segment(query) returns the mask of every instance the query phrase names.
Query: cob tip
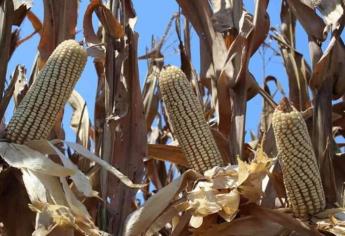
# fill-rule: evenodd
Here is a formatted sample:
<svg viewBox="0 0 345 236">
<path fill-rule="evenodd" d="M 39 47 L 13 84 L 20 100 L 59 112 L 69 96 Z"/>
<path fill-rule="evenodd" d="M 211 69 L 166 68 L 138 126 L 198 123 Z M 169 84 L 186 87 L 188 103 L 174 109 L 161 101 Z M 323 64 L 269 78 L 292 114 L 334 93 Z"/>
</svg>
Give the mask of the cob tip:
<svg viewBox="0 0 345 236">
<path fill-rule="evenodd" d="M 293 107 L 292 106 L 288 99 L 289 98 L 283 97 L 281 101 L 277 107 L 275 108 L 278 110 L 284 113 L 288 113 L 293 111 Z"/>
<path fill-rule="evenodd" d="M 168 66 L 164 66 L 160 74 L 160 80 L 168 80 L 172 78 L 175 79 L 182 79 L 186 77 L 186 76 L 180 68 L 176 66 L 172 65 L 166 65 Z"/>
</svg>

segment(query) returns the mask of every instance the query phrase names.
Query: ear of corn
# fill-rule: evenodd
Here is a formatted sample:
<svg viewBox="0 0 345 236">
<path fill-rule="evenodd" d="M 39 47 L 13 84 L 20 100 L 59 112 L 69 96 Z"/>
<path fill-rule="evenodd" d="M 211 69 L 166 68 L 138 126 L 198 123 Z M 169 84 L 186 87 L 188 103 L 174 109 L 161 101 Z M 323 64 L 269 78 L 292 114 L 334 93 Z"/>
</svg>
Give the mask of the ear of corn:
<svg viewBox="0 0 345 236">
<path fill-rule="evenodd" d="M 185 155 L 190 167 L 202 173 L 203 172 L 215 166 L 220 166 L 224 164 L 222 158 L 212 134 L 203 114 L 203 110 L 201 105 L 194 93 L 191 85 L 182 71 L 178 68 L 173 66 L 169 66 L 162 71 L 160 75 L 159 86 L 163 101 L 169 118 L 169 122 L 173 129 L 175 135 Z"/>
<path fill-rule="evenodd" d="M 289 202 L 296 217 L 304 218 L 308 216 L 317 213 L 325 208 L 325 197 L 318 166 L 306 124 L 300 112 L 290 105 L 289 101 L 285 97 L 273 113 L 272 124 L 275 136 L 278 152 L 278 157 L 282 168 L 283 176 Z"/>
<path fill-rule="evenodd" d="M 48 138 L 49 134 L 55 123 L 58 113 L 63 107 L 70 96 L 76 82 L 79 78 L 84 68 L 87 57 L 86 51 L 74 40 L 66 40 L 58 45 L 49 58 L 46 64 L 15 111 L 15 112 L 7 127 L 7 131 L 6 138 L 15 143 L 22 143 L 29 140 L 45 139 Z"/>
</svg>

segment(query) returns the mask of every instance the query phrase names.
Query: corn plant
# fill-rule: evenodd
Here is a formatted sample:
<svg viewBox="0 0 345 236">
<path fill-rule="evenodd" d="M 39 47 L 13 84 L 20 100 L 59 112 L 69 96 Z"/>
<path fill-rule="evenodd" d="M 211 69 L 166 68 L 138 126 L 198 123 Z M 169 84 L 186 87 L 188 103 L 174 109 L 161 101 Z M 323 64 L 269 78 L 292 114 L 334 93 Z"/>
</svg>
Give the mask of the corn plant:
<svg viewBox="0 0 345 236">
<path fill-rule="evenodd" d="M 140 55 L 141 37 L 146 32 L 137 32 L 135 24 L 154 12 L 141 11 L 136 0 L 41 1 L 42 9 L 29 1 L 0 0 L 0 235 L 127 235 L 345 235 L 344 205 L 345 155 L 343 151 L 345 130 L 344 102 L 345 84 L 344 78 L 345 51 L 343 36 L 345 2 L 341 0 L 284 0 L 278 1 L 256 0 L 253 6 L 246 0 L 168 0 L 176 6 L 160 38 L 154 38 L 144 54 Z M 16 61 L 16 56 L 34 45 L 37 49 L 33 58 L 31 71 Z M 97 94 L 92 102 L 78 90 L 78 83 L 85 83 L 84 78 L 96 80 L 97 87 L 87 86 L 87 93 Z M 178 58 L 175 66 L 165 62 L 177 54 Z M 25 35 L 19 32 L 25 27 L 31 27 L 32 33 Z M 308 44 L 309 56 L 299 47 Z M 139 68 L 139 62 L 147 62 L 147 69 Z M 157 36 L 154 25 L 146 30 Z M 259 103 L 263 109 L 253 115 Z M 68 106 L 72 107 L 72 114 L 68 118 Z M 274 19 L 279 11 L 280 18 L 276 24 Z M 257 126 L 257 130 L 250 129 L 253 123 Z M 160 1 L 161 7 L 169 2 Z"/>
</svg>

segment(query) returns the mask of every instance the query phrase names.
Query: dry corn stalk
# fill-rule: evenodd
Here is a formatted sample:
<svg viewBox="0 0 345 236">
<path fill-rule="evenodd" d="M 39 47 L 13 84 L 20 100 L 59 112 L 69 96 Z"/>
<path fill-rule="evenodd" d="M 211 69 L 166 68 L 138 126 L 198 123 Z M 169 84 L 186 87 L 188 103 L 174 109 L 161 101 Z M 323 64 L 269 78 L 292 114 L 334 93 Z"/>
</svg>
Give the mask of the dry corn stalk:
<svg viewBox="0 0 345 236">
<path fill-rule="evenodd" d="M 7 131 L 6 138 L 15 143 L 22 143 L 29 140 L 47 139 L 50 132 L 53 127 L 59 112 L 63 107 L 70 96 L 73 90 L 75 84 L 79 78 L 84 68 L 87 57 L 86 51 L 74 40 L 66 40 L 58 45 L 49 58 L 46 64 L 15 111 L 15 112 L 7 127 Z"/>
<path fill-rule="evenodd" d="M 289 202 L 296 217 L 306 218 L 308 215 L 312 215 L 324 209 L 325 207 L 325 198 L 318 166 L 306 124 L 301 113 L 296 110 L 285 97 L 273 113 L 272 124 L 275 136 L 278 152 L 278 157 L 282 168 L 283 176 Z"/>
<path fill-rule="evenodd" d="M 223 166 L 223 160 L 204 116 L 202 106 L 194 93 L 191 85 L 182 71 L 178 68 L 173 66 L 169 66 L 162 71 L 160 75 L 159 85 L 162 98 L 164 102 L 167 114 L 169 118 L 169 122 L 173 129 L 175 135 L 185 155 L 190 167 L 202 173 L 206 170 L 210 169 L 215 166 Z"/>
</svg>

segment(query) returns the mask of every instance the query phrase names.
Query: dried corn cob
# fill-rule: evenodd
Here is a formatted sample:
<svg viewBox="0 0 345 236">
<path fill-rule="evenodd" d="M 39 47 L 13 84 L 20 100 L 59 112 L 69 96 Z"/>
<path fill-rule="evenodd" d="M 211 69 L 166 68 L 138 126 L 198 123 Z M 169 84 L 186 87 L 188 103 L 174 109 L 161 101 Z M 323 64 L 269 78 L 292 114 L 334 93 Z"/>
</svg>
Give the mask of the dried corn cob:
<svg viewBox="0 0 345 236">
<path fill-rule="evenodd" d="M 300 112 L 299 112 L 292 106 L 285 97 L 273 113 L 272 123 L 278 151 L 278 157 L 282 167 L 283 176 L 288 198 L 295 216 L 303 218 L 316 213 L 324 209 L 325 207 L 325 198 L 318 166 L 306 124 Z"/>
<path fill-rule="evenodd" d="M 194 93 L 191 85 L 182 71 L 178 68 L 173 66 L 169 66 L 161 72 L 159 83 L 160 90 L 166 109 L 169 119 L 170 124 L 183 151 L 190 166 L 197 171 L 202 172 L 215 166 L 219 166 L 223 165 L 222 158 L 212 134 L 203 114 L 203 110 L 201 105 Z"/>
<path fill-rule="evenodd" d="M 48 59 L 46 64 L 17 108 L 7 127 L 7 131 L 6 138 L 15 143 L 22 143 L 29 140 L 46 139 L 54 125 L 58 114 L 70 96 L 76 82 L 78 80 L 85 65 L 87 56 L 86 51 L 74 40 L 66 40 L 57 46 L 57 47 Z"/>
</svg>

